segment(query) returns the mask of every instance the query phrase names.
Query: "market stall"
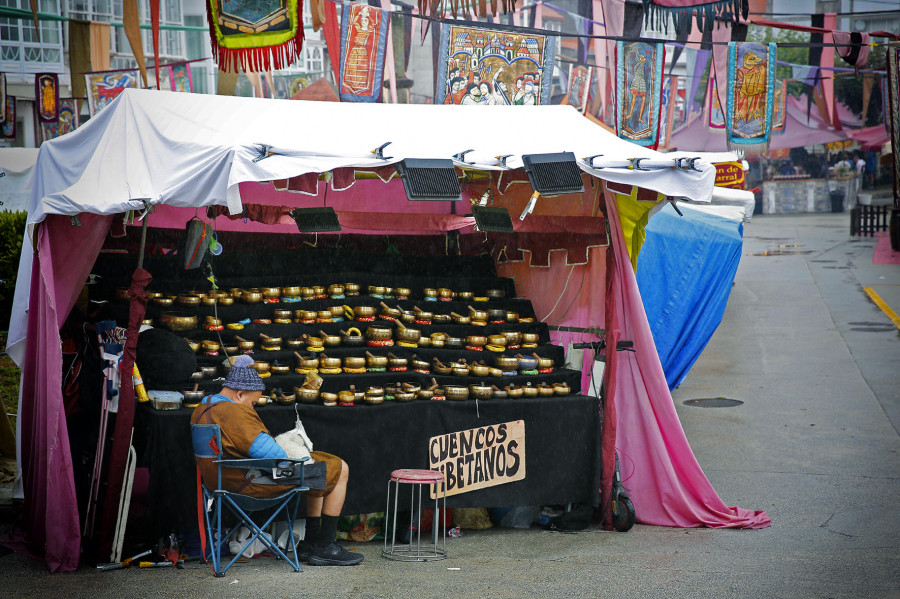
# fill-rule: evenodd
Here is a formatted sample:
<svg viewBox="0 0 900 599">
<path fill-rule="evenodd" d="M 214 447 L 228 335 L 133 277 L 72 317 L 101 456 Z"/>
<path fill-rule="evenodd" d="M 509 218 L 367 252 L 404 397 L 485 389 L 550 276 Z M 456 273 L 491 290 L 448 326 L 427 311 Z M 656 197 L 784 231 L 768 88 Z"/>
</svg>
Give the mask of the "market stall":
<svg viewBox="0 0 900 599">
<path fill-rule="evenodd" d="M 63 450 L 69 440 L 61 398 L 59 332 L 112 229 L 119 230 L 123 214 L 155 209 L 147 218 L 153 229 L 180 229 L 205 206 L 214 209 L 199 217 L 215 220 L 217 230 L 293 237 L 320 246 L 350 233 L 365 238 L 393 236 L 428 237 L 450 253 L 491 256 L 496 284 L 515 277 L 514 289 L 505 282 L 509 300 L 528 299 L 540 340 L 559 367 L 560 349 L 573 339 L 597 338 L 582 331 L 603 327 L 609 340 L 634 339 L 636 356 L 610 357 L 599 453 L 583 454 L 570 497 L 584 496 L 584 484 L 604 495 L 612 474 L 613 448 L 620 447 L 637 462 L 632 484 L 639 522 L 664 525 L 756 527 L 768 525 L 766 513 L 726 507 L 703 475 L 681 431 L 640 303 L 612 194 L 605 191 L 605 180 L 701 201 L 710 197 L 715 169 L 701 161 L 690 167 L 611 136 L 567 107 L 477 107 L 288 102 L 127 90 L 85 126 L 40 148 L 29 220 L 35 253 L 22 252 L 8 352 L 24 368 L 20 416 L 27 528 L 22 547 L 46 559 L 51 570 L 71 570 L 78 565 L 80 532 L 70 456 Z M 385 184 L 401 159 L 450 157 L 464 185 L 462 202 L 407 202 L 396 182 Z M 583 175 L 585 191 L 534 200 L 522 168 L 523 155 L 571 150 Z M 422 432 L 453 432 L 484 405 L 429 402 L 345 408 L 309 406 L 314 422 L 320 414 L 337 420 L 337 431 L 317 429 L 323 441 L 366 413 L 427 414 L 423 421 L 464 412 L 459 419 Z M 149 261 L 133 274 L 123 372 L 130 372 L 139 325 L 144 318 L 153 277 Z M 493 203 L 523 216 L 512 234 L 474 232 L 468 200 L 486 193 Z M 290 208 L 334 206 L 343 231 L 339 234 L 299 237 Z M 501 418 L 519 408 L 523 417 L 540 421 L 540 400 L 531 405 L 492 399 L 487 418 Z M 133 388 L 126 384 L 121 390 L 115 436 L 126 439 L 134 416 Z M 596 399 L 562 396 L 544 399 L 577 413 L 587 405 L 601 417 Z M 542 448 L 551 455 L 561 432 L 546 428 L 529 457 Z M 574 391 L 583 387 L 589 368 L 580 374 L 554 373 Z M 601 488 L 586 480 L 600 455 Z M 599 418 L 585 418 L 580 432 L 595 435 Z M 132 227 L 125 239 L 140 239 L 141 228 Z M 298 285 L 295 281 L 271 281 L 269 285 Z M 522 489 L 537 489 L 526 476 Z M 379 178 L 360 182 L 363 172 Z M 234 221 L 215 207 L 227 207 Z M 517 303 L 510 311 L 528 313 Z"/>
</svg>

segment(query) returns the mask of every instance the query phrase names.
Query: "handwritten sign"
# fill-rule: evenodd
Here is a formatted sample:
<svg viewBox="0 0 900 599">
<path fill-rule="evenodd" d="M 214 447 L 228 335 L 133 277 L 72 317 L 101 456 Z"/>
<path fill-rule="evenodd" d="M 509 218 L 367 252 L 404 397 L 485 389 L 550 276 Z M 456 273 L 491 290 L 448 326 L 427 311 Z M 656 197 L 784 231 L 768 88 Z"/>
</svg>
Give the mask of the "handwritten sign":
<svg viewBox="0 0 900 599">
<path fill-rule="evenodd" d="M 509 422 L 450 433 L 430 438 L 428 446 L 430 468 L 439 470 L 444 473 L 446 484 L 446 495 L 449 496 L 525 479 L 526 474 L 525 461 L 525 425 L 523 420 Z"/>
<path fill-rule="evenodd" d="M 745 180 L 745 174 L 741 162 L 724 162 L 722 163 L 715 163 L 716 171 L 715 185 L 722 187 L 731 187 L 742 188 Z"/>
</svg>

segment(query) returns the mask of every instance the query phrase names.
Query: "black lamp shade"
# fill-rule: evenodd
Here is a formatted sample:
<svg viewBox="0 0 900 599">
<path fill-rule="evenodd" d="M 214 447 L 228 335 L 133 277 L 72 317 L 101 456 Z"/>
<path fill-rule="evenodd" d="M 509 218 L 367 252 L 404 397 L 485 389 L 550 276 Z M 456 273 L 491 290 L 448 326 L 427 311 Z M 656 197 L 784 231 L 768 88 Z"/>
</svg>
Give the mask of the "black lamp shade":
<svg viewBox="0 0 900 599">
<path fill-rule="evenodd" d="M 556 195 L 568 193 L 579 193 L 584 192 L 584 188 L 580 170 L 572 152 L 562 152 L 558 153 L 523 155 L 522 157 L 525 169 L 533 189 L 543 195 Z"/>
<path fill-rule="evenodd" d="M 291 217 L 294 219 L 300 232 L 305 233 L 328 232 L 341 231 L 341 227 L 334 209 L 330 207 L 319 207 L 315 208 L 298 208 L 290 212 Z"/>
<path fill-rule="evenodd" d="M 514 229 L 508 209 L 501 207 L 473 206 L 473 215 L 476 221 L 477 230 L 485 232 L 513 233 Z"/>
<path fill-rule="evenodd" d="M 402 180 L 409 201 L 455 201 L 461 199 L 461 191 L 458 178 L 452 160 L 448 159 L 405 159 L 395 166 Z"/>
</svg>

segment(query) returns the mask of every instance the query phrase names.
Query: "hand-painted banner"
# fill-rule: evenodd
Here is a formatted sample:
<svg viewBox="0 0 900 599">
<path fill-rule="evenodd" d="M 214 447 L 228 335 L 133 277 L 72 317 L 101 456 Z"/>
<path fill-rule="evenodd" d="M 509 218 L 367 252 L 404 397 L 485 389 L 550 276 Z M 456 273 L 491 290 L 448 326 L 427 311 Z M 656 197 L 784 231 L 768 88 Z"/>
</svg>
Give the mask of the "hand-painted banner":
<svg viewBox="0 0 900 599">
<path fill-rule="evenodd" d="M 451 104 L 494 105 L 545 105 L 550 103 L 554 50 L 554 45 L 546 36 L 487 27 L 474 27 L 445 23 L 442 28 L 438 75 L 444 82 L 438 86 L 436 103 Z"/>
<path fill-rule="evenodd" d="M 891 125 L 890 136 L 893 151 L 894 187 L 894 206 L 900 209 L 900 43 L 895 42 L 888 45 L 887 51 L 888 59 L 888 75 L 887 80 L 889 113 Z"/>
<path fill-rule="evenodd" d="M 171 87 L 172 91 L 190 93 L 193 91 L 192 86 L 192 77 L 190 64 L 178 64 L 168 66 L 170 77 Z"/>
<path fill-rule="evenodd" d="M 0 125 L 5 121 L 6 89 L 6 77 L 5 73 L 0 73 Z"/>
<path fill-rule="evenodd" d="M 383 74 L 390 19 L 389 11 L 373 8 L 365 4 L 344 3 L 341 21 L 341 45 L 339 94 L 342 101 L 367 102 L 377 102 L 381 95 L 383 85 Z"/>
<path fill-rule="evenodd" d="M 760 149 L 765 152 L 769 142 L 772 126 L 772 111 L 775 86 L 776 45 L 773 43 L 745 42 L 731 42 L 729 46 L 728 69 L 728 84 L 726 110 L 727 141 L 730 148 L 749 150 Z"/>
<path fill-rule="evenodd" d="M 570 62 L 568 76 L 568 88 L 563 103 L 564 104 L 573 106 L 583 114 L 586 112 L 591 90 L 593 67 L 589 66 L 571 64 Z"/>
<path fill-rule="evenodd" d="M 302 17 L 302 3 L 297 0 L 207 0 L 207 15 L 210 25 L 212 53 L 221 70 L 228 72 L 237 72 L 239 67 L 245 71 L 262 72 L 287 68 L 300 58 L 304 36 Z"/>
<path fill-rule="evenodd" d="M 787 86 L 787 81 L 776 82 L 773 97 L 772 120 L 772 130 L 780 132 L 784 130 L 786 121 L 786 108 Z"/>
<path fill-rule="evenodd" d="M 715 78 L 711 74 L 708 87 L 707 98 L 708 127 L 715 129 L 725 129 L 725 115 L 720 103 L 717 91 L 717 86 Z"/>
<path fill-rule="evenodd" d="M 677 76 L 672 75 L 665 77 L 664 82 L 661 103 L 660 138 L 659 148 L 662 149 L 668 147 L 673 129 L 675 117 L 675 109 L 677 94 L 678 80 Z"/>
<path fill-rule="evenodd" d="M 58 75 L 54 73 L 35 74 L 35 92 L 38 122 L 41 123 L 57 123 L 59 112 L 59 88 Z"/>
<path fill-rule="evenodd" d="M 59 119 L 57 125 L 57 135 L 61 136 L 75 130 L 79 125 L 78 120 L 79 116 L 78 103 L 77 99 L 73 98 L 61 98 L 60 102 Z"/>
<path fill-rule="evenodd" d="M 137 88 L 138 71 L 119 71 L 103 73 L 89 73 L 84 75 L 88 96 L 90 114 L 93 116 L 108 104 L 126 88 Z"/>
<path fill-rule="evenodd" d="M 659 140 L 659 126 L 663 78 L 664 48 L 663 44 L 649 44 L 642 42 L 627 42 L 619 40 L 616 47 L 616 111 L 617 115 L 616 126 L 618 136 L 643 146 L 657 147 Z"/>
<path fill-rule="evenodd" d="M 14 96 L 6 95 L 5 101 L 4 114 L 4 120 L 0 127 L 0 131 L 2 131 L 2 137 L 8 139 L 14 139 L 16 136 L 16 99 Z"/>
</svg>

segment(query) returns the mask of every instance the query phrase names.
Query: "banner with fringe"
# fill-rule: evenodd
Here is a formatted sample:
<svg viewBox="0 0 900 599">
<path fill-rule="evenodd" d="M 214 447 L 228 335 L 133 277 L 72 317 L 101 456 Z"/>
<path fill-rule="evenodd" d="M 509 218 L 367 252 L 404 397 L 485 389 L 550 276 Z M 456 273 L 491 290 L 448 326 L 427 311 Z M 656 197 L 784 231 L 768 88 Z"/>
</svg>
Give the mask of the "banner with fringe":
<svg viewBox="0 0 900 599">
<path fill-rule="evenodd" d="M 494 17 L 499 16 L 500 12 L 507 13 L 516 10 L 516 0 L 490 0 L 489 4 L 486 0 L 451 0 L 445 3 L 438 0 L 418 0 L 418 11 L 420 15 L 429 15 L 438 20 L 442 20 L 445 13 L 453 14 L 453 18 L 474 14 L 479 17 Z"/>
<path fill-rule="evenodd" d="M 568 87 L 564 98 L 562 104 L 574 106 L 584 115 L 587 110 L 588 102 L 590 95 L 592 82 L 593 70 L 593 66 L 578 65 L 570 63 L 568 74 Z"/>
<path fill-rule="evenodd" d="M 5 106 L 3 107 L 4 117 L 5 117 L 3 122 L 0 126 L 0 132 L 5 139 L 14 139 L 16 136 L 16 96 L 5 95 Z"/>
<path fill-rule="evenodd" d="M 900 209 L 900 43 L 895 42 L 888 44 L 887 50 L 888 66 L 887 70 L 888 74 L 886 86 L 888 93 L 888 102 L 890 118 L 890 137 L 892 145 L 894 180 L 894 206 Z"/>
<path fill-rule="evenodd" d="M 545 105 L 550 103 L 553 71 L 554 45 L 548 36 L 530 33 L 518 33 L 512 30 L 445 22 L 442 26 L 440 52 L 437 74 L 444 84 L 439 84 L 436 103 L 483 105 Z"/>
<path fill-rule="evenodd" d="M 221 69 L 228 72 L 236 72 L 240 69 L 252 72 L 264 72 L 286 68 L 300 58 L 304 39 L 301 3 L 297 0 L 207 0 L 207 13 L 213 57 Z"/>
<path fill-rule="evenodd" d="M 703 31 L 711 31 L 716 23 L 721 25 L 728 26 L 739 16 L 745 20 L 749 12 L 749 3 L 745 0 L 642 0 L 645 23 L 654 28 L 668 31 L 670 19 L 677 33 L 690 32 L 692 24 L 695 20 L 699 29 Z"/>
<path fill-rule="evenodd" d="M 389 11 L 373 8 L 365 4 L 344 3 L 341 22 L 340 80 L 339 91 L 341 101 L 368 102 L 377 102 L 381 95 L 382 90 L 383 74 L 390 19 Z"/>
<path fill-rule="evenodd" d="M 726 115 L 727 141 L 729 149 L 755 153 L 763 153 L 767 151 L 772 129 L 772 110 L 775 85 L 776 43 L 744 42 L 731 42 L 729 46 L 728 65 L 728 87 L 726 97 Z"/>
<path fill-rule="evenodd" d="M 663 80 L 664 44 L 649 44 L 642 42 L 627 42 L 619 40 L 616 45 L 616 130 L 619 137 L 643 146 L 656 147 L 659 141 L 659 128 Z"/>
<path fill-rule="evenodd" d="M 59 86 L 58 75 L 54 73 L 43 73 L 35 75 L 35 93 L 38 122 L 43 123 L 52 124 L 57 122 L 59 114 Z"/>
<path fill-rule="evenodd" d="M 776 82 L 773 95 L 772 122 L 772 131 L 783 132 L 786 124 L 786 109 L 787 87 L 787 81 Z"/>
<path fill-rule="evenodd" d="M 660 139 L 659 148 L 663 149 L 668 147 L 670 143 L 675 120 L 675 109 L 677 101 L 678 76 L 671 75 L 664 78 L 661 106 L 660 133 Z"/>
</svg>

